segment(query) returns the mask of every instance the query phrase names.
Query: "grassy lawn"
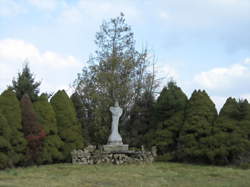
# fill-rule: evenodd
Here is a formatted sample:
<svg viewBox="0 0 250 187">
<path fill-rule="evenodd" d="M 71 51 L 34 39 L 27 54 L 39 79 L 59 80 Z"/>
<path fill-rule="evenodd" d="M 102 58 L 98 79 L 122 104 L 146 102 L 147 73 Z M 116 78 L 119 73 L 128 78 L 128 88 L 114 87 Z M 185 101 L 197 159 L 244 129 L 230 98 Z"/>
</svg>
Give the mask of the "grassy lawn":
<svg viewBox="0 0 250 187">
<path fill-rule="evenodd" d="M 117 165 L 83 165 L 59 164 L 35 167 L 11 169 L 0 171 L 0 186 L 18 186 L 30 187 L 48 186 L 73 187 L 77 186 L 90 187 L 152 187 L 168 187 L 166 186 L 175 187 L 183 186 L 188 187 L 203 187 L 210 186 L 237 187 L 235 186 L 244 187 L 250 187 L 250 170 L 245 170 L 226 167 L 217 167 L 170 163 L 154 163 L 152 164 L 130 165 L 115 166 Z"/>
</svg>

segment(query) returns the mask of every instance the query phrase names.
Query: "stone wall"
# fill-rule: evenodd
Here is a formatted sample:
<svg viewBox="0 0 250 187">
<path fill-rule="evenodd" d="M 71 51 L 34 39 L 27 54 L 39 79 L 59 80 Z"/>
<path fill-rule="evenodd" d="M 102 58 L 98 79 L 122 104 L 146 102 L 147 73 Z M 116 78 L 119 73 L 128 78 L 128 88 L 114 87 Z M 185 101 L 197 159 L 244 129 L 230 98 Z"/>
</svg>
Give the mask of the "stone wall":
<svg viewBox="0 0 250 187">
<path fill-rule="evenodd" d="M 137 163 L 150 163 L 154 161 L 155 154 L 152 152 L 142 150 L 138 151 L 133 150 L 123 151 L 110 152 L 106 152 L 101 149 L 97 149 L 96 150 L 94 146 L 89 146 L 83 150 L 74 150 L 71 152 L 72 158 L 72 163 L 75 164 L 91 164 L 110 163 L 120 165 L 120 164 Z"/>
</svg>

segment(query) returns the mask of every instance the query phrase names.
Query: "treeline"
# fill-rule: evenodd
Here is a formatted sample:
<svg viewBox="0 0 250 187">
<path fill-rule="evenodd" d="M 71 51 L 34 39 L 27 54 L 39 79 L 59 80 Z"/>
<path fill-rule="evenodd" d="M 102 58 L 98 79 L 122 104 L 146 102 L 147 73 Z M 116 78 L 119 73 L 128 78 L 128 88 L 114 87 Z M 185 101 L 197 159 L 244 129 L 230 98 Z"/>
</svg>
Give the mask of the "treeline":
<svg viewBox="0 0 250 187">
<path fill-rule="evenodd" d="M 77 118 L 74 106 L 71 100 L 65 91 L 61 90 L 54 94 L 52 98 L 48 102 L 48 94 L 43 94 L 39 95 L 39 88 L 40 82 L 35 82 L 34 77 L 27 64 L 21 73 L 18 74 L 17 80 L 13 80 L 13 85 L 11 86 L 0 95 L 0 169 L 9 167 L 46 164 L 62 162 L 69 162 L 71 158 L 70 152 L 74 149 L 80 149 L 84 147 L 85 143 L 82 134 L 81 126 Z"/>
<path fill-rule="evenodd" d="M 157 146 L 158 154 L 158 160 L 198 163 L 219 164 L 219 165 L 248 163 L 250 158 L 250 105 L 247 100 L 238 100 L 229 97 L 218 115 L 213 102 L 205 91 L 195 90 L 189 100 L 181 89 L 175 82 L 170 81 L 167 86 L 163 88 L 158 98 L 148 92 L 144 93 L 131 108 L 129 120 L 122 124 L 120 129 L 124 142 L 133 147 L 140 148 L 142 144 L 149 149 L 153 146 Z M 105 125 L 96 131 L 99 126 L 95 126 L 94 120 L 90 124 L 85 106 L 82 105 L 81 97 L 75 92 L 70 98 L 63 89 L 54 94 L 49 101 L 49 94 L 42 94 L 39 96 L 39 82 L 35 82 L 34 77 L 27 64 L 21 73 L 18 74 L 17 81 L 13 80 L 13 85 L 3 92 L 0 97 L 0 168 L 19 166 L 24 166 L 36 164 L 48 164 L 62 162 L 71 162 L 70 152 L 74 149 L 81 149 L 88 144 L 106 144 L 108 136 L 105 133 Z M 101 118 L 111 114 L 109 113 L 98 116 Z M 98 132 L 98 138 L 95 136 Z"/>
<path fill-rule="evenodd" d="M 205 91 L 195 90 L 189 100 L 178 85 L 171 81 L 164 87 L 156 101 L 152 99 L 145 99 L 134 105 L 132 115 L 125 129 L 127 136 L 127 142 L 131 145 L 138 146 L 145 145 L 149 148 L 154 145 L 158 147 L 159 160 L 177 161 L 181 162 L 202 163 L 222 165 L 231 164 L 246 164 L 250 162 L 250 105 L 247 100 L 237 100 L 231 97 L 227 99 L 218 115 L 213 102 Z"/>
</svg>

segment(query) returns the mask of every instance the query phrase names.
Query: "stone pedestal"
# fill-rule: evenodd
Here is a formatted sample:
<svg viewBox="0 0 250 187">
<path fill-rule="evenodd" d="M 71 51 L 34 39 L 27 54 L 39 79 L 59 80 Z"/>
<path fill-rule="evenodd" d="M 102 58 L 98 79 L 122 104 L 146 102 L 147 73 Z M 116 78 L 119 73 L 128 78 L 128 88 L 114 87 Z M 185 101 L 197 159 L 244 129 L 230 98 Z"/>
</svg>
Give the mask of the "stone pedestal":
<svg viewBox="0 0 250 187">
<path fill-rule="evenodd" d="M 115 152 L 122 152 L 120 153 L 128 151 L 128 145 L 126 144 L 107 144 L 109 145 L 104 145 L 103 148 L 104 148 L 104 152 L 110 153 Z"/>
<path fill-rule="evenodd" d="M 83 149 L 85 150 L 74 150 L 71 152 L 72 158 L 72 163 L 75 164 L 86 164 L 84 165 L 93 164 L 98 164 L 107 163 L 121 165 L 119 164 L 146 163 L 151 163 L 154 161 L 154 157 L 152 153 L 153 152 L 141 151 L 125 150 L 129 147 L 127 145 L 113 146 L 109 145 L 105 145 L 104 147 L 107 152 L 106 152 L 102 150 L 93 150 L 92 147 Z"/>
</svg>

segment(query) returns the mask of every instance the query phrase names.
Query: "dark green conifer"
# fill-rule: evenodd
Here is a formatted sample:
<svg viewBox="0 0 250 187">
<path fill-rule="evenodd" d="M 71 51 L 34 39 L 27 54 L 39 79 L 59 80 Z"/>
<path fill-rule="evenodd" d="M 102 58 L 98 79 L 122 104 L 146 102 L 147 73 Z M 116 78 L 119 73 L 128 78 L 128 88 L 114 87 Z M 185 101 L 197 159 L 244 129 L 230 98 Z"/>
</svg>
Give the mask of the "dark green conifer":
<svg viewBox="0 0 250 187">
<path fill-rule="evenodd" d="M 155 119 L 156 129 L 153 140 L 154 144 L 158 149 L 158 154 L 164 155 L 164 159 L 168 159 L 171 160 L 175 159 L 175 154 L 177 147 L 177 141 L 181 127 L 183 126 L 184 120 L 184 114 L 187 101 L 187 97 L 183 92 L 180 87 L 177 86 L 175 82 L 172 81 L 168 83 L 167 87 L 164 87 L 160 95 L 157 100 L 155 107 Z"/>
<path fill-rule="evenodd" d="M 60 149 L 62 148 L 63 143 L 58 134 L 56 119 L 55 113 L 52 106 L 51 105 L 48 101 L 48 99 L 46 95 L 41 95 L 38 100 L 33 105 L 35 111 L 38 117 L 38 121 L 43 127 L 47 136 L 44 139 L 43 145 L 43 149 L 40 155 L 39 160 L 40 163 L 52 163 L 57 162 L 63 159 L 63 156 Z"/>
<path fill-rule="evenodd" d="M 44 130 L 42 126 L 38 123 L 37 116 L 33 108 L 32 102 L 27 94 L 26 94 L 22 97 L 21 102 L 22 120 L 22 124 L 24 135 L 28 143 L 27 160 L 27 164 L 39 164 L 39 161 L 40 155 L 42 151 L 43 145 L 43 141 L 46 135 Z"/>
<path fill-rule="evenodd" d="M 30 71 L 28 64 L 25 64 L 24 69 L 23 67 L 22 72 L 19 72 L 18 75 L 17 80 L 13 79 L 12 84 L 13 84 L 11 88 L 15 91 L 16 95 L 19 100 L 26 94 L 29 96 L 32 102 L 36 101 L 38 97 L 40 82 L 35 82 L 35 80 L 34 76 Z"/>
<path fill-rule="evenodd" d="M 66 161 L 70 161 L 70 152 L 75 149 L 79 149 L 83 148 L 83 138 L 81 134 L 82 130 L 80 125 L 77 119 L 75 110 L 72 102 L 64 90 L 59 90 L 51 99 L 51 103 L 53 107 L 56 114 L 57 125 L 58 129 L 58 133 L 60 137 L 64 143 L 62 150 L 64 158 Z"/>
<path fill-rule="evenodd" d="M 213 124 L 217 116 L 217 112 L 214 104 L 205 91 L 199 91 L 194 91 L 189 101 L 188 101 L 185 113 L 185 121 L 180 133 L 178 149 L 178 159 L 182 161 L 201 162 L 208 162 L 208 155 L 210 151 L 210 146 L 208 142 L 211 136 Z"/>
<path fill-rule="evenodd" d="M 0 99 L 0 109 L 2 112 L 7 121 L 8 125 L 10 129 L 10 137 L 9 141 L 11 145 L 12 149 L 11 158 L 12 162 L 14 165 L 18 165 L 24 162 L 26 151 L 27 142 L 25 138 L 22 130 L 21 119 L 21 111 L 20 104 L 14 92 L 9 89 L 8 89 L 1 94 Z"/>
<path fill-rule="evenodd" d="M 212 141 L 213 148 L 211 152 L 210 158 L 212 163 L 217 164 L 227 164 L 231 163 L 239 158 L 239 156 L 245 153 L 249 147 L 248 136 L 247 126 L 249 125 L 249 105 L 246 100 L 242 102 L 238 102 L 233 98 L 228 98 L 226 102 L 222 108 L 217 119 L 213 129 L 213 133 L 214 135 Z"/>
<path fill-rule="evenodd" d="M 88 130 L 89 129 L 85 120 L 86 120 L 87 117 L 86 116 L 87 114 L 85 109 L 86 109 L 81 99 L 80 95 L 76 92 L 73 94 L 72 94 L 70 98 L 74 106 L 77 116 L 77 118 L 79 122 L 81 125 L 82 132 L 82 136 L 84 137 L 85 142 L 90 142 Z"/>
<path fill-rule="evenodd" d="M 131 112 L 130 118 L 127 123 L 122 133 L 124 141 L 133 147 L 141 147 L 142 145 L 147 146 L 150 144 L 151 139 L 148 138 L 148 135 L 150 132 L 152 124 L 152 118 L 154 103 L 154 96 L 149 92 L 145 92 L 140 99 L 137 100 L 132 109 Z"/>
<path fill-rule="evenodd" d="M 10 143 L 9 144 L 10 133 L 10 129 L 8 128 L 8 124 L 6 119 L 5 118 L 0 111 L 0 169 L 3 169 L 12 165 L 10 156 L 11 154 L 12 149 Z"/>
<path fill-rule="evenodd" d="M 240 111 L 240 121 L 237 126 L 239 126 L 240 130 L 241 137 L 242 139 L 241 153 L 237 156 L 236 160 L 237 164 L 248 164 L 249 166 L 250 162 L 250 105 L 246 99 L 245 100 L 241 100 L 237 103 L 239 103 Z"/>
</svg>

